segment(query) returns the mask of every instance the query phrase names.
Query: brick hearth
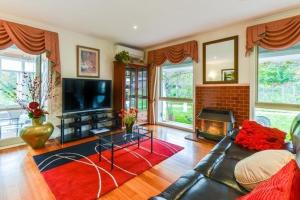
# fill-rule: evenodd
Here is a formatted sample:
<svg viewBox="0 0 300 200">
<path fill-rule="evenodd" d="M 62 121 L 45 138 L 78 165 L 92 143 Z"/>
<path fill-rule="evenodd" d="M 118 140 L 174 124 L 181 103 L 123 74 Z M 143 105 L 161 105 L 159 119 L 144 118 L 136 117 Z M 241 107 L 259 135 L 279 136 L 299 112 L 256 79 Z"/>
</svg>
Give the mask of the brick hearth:
<svg viewBox="0 0 300 200">
<path fill-rule="evenodd" d="M 249 86 L 242 85 L 236 86 L 215 86 L 210 85 L 206 86 L 196 86 L 196 115 L 200 112 L 202 108 L 207 107 L 213 108 L 224 109 L 233 111 L 233 113 L 237 121 L 236 126 L 240 126 L 245 119 L 249 119 Z M 196 127 L 200 127 L 200 120 L 196 120 Z"/>
</svg>

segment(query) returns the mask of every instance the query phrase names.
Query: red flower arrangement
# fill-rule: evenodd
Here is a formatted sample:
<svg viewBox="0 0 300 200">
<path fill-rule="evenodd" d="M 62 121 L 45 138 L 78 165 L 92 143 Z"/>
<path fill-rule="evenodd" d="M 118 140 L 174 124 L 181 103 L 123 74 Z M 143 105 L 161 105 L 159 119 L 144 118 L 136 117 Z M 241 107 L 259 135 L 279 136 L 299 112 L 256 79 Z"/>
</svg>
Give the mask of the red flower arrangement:
<svg viewBox="0 0 300 200">
<path fill-rule="evenodd" d="M 135 108 L 130 108 L 129 110 L 121 109 L 120 114 L 119 112 L 119 117 L 121 117 L 122 118 L 124 123 L 126 127 L 126 132 L 128 133 L 132 133 L 133 126 L 137 118 L 137 114 L 138 110 Z"/>
<path fill-rule="evenodd" d="M 125 124 L 132 124 L 136 121 L 137 115 L 138 110 L 135 108 L 130 108 L 129 110 L 121 109 L 120 113 L 119 114 L 119 118 L 120 116 L 123 120 Z"/>
<path fill-rule="evenodd" d="M 39 118 L 45 116 L 46 114 L 50 114 L 48 112 L 40 108 L 40 104 L 37 102 L 30 102 L 28 105 L 27 109 L 26 109 L 28 113 L 28 116 L 31 118 Z"/>
<path fill-rule="evenodd" d="M 239 132 L 237 136 L 236 135 L 235 143 L 240 145 L 248 149 L 257 150 L 278 149 L 283 149 L 284 147 L 285 142 L 284 141 L 285 137 L 285 133 L 275 128 L 271 128 L 265 127 L 259 124 L 254 121 L 250 121 L 246 120 L 243 123 L 242 128 Z"/>
</svg>

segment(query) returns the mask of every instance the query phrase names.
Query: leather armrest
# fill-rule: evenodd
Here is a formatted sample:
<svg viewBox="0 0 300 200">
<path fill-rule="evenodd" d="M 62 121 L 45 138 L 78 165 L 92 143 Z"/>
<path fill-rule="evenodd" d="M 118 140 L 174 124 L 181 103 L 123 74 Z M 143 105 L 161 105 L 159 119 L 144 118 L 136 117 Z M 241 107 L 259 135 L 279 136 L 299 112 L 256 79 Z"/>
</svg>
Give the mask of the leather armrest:
<svg viewBox="0 0 300 200">
<path fill-rule="evenodd" d="M 152 200 L 175 200 L 180 198 L 184 192 L 185 192 L 196 183 L 199 179 L 204 178 L 204 176 L 194 170 L 191 170 L 186 173 L 186 174 L 182 176 L 178 179 L 158 196 L 156 196 L 149 199 Z"/>
</svg>

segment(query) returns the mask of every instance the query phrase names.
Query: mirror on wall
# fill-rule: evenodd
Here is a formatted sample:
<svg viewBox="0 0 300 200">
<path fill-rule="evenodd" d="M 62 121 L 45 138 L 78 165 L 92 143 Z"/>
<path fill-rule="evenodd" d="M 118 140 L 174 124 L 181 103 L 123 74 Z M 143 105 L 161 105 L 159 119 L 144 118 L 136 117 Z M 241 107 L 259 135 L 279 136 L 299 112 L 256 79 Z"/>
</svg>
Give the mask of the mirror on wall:
<svg viewBox="0 0 300 200">
<path fill-rule="evenodd" d="M 238 36 L 234 36 L 217 40 L 203 43 L 203 84 L 213 84 L 234 83 L 238 83 Z"/>
</svg>

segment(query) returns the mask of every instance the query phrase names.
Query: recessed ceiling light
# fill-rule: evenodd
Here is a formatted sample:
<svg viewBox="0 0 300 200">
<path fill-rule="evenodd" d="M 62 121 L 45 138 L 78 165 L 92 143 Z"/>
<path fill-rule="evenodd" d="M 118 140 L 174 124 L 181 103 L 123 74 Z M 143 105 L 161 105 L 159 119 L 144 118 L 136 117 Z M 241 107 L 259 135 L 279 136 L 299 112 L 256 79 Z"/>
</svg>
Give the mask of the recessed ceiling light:
<svg viewBox="0 0 300 200">
<path fill-rule="evenodd" d="M 138 29 L 138 26 L 137 25 L 133 25 L 133 29 L 136 30 Z"/>
</svg>

